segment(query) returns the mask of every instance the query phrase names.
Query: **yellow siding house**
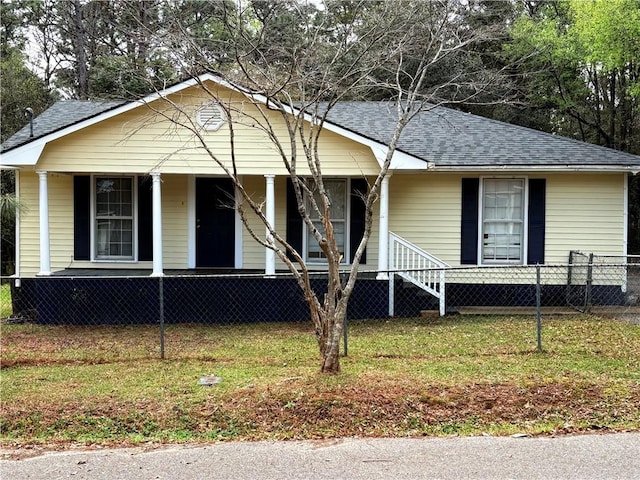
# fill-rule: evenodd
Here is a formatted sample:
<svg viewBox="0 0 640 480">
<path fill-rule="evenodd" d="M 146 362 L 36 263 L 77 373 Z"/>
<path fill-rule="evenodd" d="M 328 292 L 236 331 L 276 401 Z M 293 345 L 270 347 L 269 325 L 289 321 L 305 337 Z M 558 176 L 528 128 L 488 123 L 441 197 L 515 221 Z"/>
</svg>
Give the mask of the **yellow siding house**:
<svg viewBox="0 0 640 480">
<path fill-rule="evenodd" d="M 285 268 L 270 252 L 253 239 L 238 211 L 239 196 L 224 169 L 235 169 L 245 190 L 261 205 L 275 227 L 314 269 L 323 270 L 322 256 L 300 220 L 288 180 L 288 172 L 271 137 L 280 138 L 288 156 L 293 156 L 283 115 L 257 96 L 208 73 L 135 102 L 60 101 L 2 145 L 1 165 L 17 171 L 17 194 L 27 208 L 19 213 L 16 278 L 26 279 L 65 275 L 131 273 L 160 277 L 174 272 L 257 272 L 268 276 Z M 413 119 L 403 133 L 376 206 L 372 234 L 360 270 L 377 272 L 370 277 L 387 278 L 382 272 L 398 268 L 398 249 L 405 245 L 428 256 L 431 265 L 452 266 L 520 265 L 566 263 L 571 249 L 620 256 L 627 255 L 627 179 L 640 171 L 640 157 L 436 106 Z M 336 209 L 333 215 L 347 268 L 362 235 L 362 195 L 377 176 L 395 125 L 393 106 L 383 102 L 342 102 L 330 111 L 321 133 L 318 150 Z M 266 228 L 255 215 L 248 217 L 248 227 L 263 236 Z M 301 159 L 297 173 L 303 177 L 309 169 Z M 263 129 L 267 119 L 273 131 Z"/>
</svg>

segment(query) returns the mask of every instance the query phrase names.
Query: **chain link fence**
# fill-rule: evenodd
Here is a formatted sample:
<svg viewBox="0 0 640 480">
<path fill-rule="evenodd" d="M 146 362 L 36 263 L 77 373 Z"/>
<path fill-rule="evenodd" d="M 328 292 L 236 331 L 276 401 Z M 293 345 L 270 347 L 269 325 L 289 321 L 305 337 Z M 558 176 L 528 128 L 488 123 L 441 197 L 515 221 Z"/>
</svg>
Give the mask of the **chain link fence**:
<svg viewBox="0 0 640 480">
<path fill-rule="evenodd" d="M 48 277 L 6 279 L 1 288 L 0 307 L 3 324 L 25 324 L 51 330 L 51 335 L 64 335 L 64 329 L 101 328 L 107 336 L 116 329 L 125 328 L 135 332 L 128 344 L 113 340 L 110 348 L 120 351 L 120 355 L 166 358 L 165 346 L 170 349 L 175 332 L 192 332 L 192 341 L 198 341 L 207 327 L 262 323 L 271 324 L 284 322 L 310 326 L 309 311 L 302 292 L 291 274 L 279 274 L 267 277 L 256 274 L 221 275 L 109 276 L 65 276 L 64 272 Z M 640 262 L 635 258 L 608 257 L 572 252 L 569 263 L 564 265 L 504 266 L 434 269 L 415 271 L 361 272 L 349 304 L 348 321 L 396 317 L 416 317 L 427 322 L 434 318 L 455 321 L 458 317 L 502 315 L 523 316 L 539 323 L 546 316 L 586 314 L 618 318 L 640 324 Z M 313 274 L 311 286 L 320 297 L 327 291 L 324 273 Z M 431 287 L 427 289 L 407 278 L 444 279 L 442 283 L 425 280 Z"/>
</svg>

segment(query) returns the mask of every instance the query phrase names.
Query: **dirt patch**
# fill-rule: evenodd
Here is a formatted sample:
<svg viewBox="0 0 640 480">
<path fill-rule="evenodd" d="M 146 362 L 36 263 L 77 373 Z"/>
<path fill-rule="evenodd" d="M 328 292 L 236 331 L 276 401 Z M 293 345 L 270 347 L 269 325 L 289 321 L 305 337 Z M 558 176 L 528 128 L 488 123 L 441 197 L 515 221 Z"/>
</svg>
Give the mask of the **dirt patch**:
<svg viewBox="0 0 640 480">
<path fill-rule="evenodd" d="M 39 452 L 37 444 L 55 448 L 78 443 L 108 445 L 144 444 L 148 442 L 285 439 L 326 439 L 357 436 L 378 437 L 492 433 L 493 426 L 502 425 L 502 433 L 523 432 L 529 434 L 559 434 L 601 430 L 615 430 L 617 425 L 640 424 L 640 385 L 612 403 L 607 392 L 600 385 L 555 383 L 520 386 L 505 384 L 472 384 L 457 386 L 422 386 L 411 383 L 393 383 L 372 379 L 357 386 L 323 386 L 293 382 L 266 388 L 247 388 L 227 398 L 209 398 L 194 403 L 180 396 L 160 399 L 146 399 L 127 404 L 100 399 L 56 405 L 3 405 L 0 411 L 3 422 L 3 433 L 14 442 L 5 442 L 5 447 L 22 449 L 21 456 Z"/>
<path fill-rule="evenodd" d="M 637 417 L 640 406 L 640 395 L 640 386 L 626 405 L 616 405 L 610 416 L 601 409 L 607 404 L 607 397 L 601 387 L 590 385 L 577 386 L 568 384 L 553 383 L 526 387 L 504 384 L 475 384 L 460 386 L 442 386 L 420 387 L 410 384 L 368 388 L 346 388 L 327 391 L 291 392 L 285 395 L 278 391 L 267 390 L 259 394 L 248 392 L 236 401 L 238 408 L 244 410 L 258 432 L 271 432 L 277 436 L 285 434 L 295 438 L 321 438 L 328 433 L 332 436 L 371 436 L 478 433 L 496 424 L 510 424 L 522 430 L 538 433 L 532 426 L 547 422 L 564 432 L 589 429 L 603 429 L 612 424 L 614 417 Z"/>
</svg>

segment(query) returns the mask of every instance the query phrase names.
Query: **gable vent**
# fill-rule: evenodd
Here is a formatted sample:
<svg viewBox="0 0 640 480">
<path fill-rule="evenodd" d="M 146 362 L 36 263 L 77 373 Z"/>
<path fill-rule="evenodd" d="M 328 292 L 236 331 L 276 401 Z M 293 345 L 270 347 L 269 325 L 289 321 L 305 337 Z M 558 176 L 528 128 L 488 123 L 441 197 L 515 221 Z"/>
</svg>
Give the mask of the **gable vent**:
<svg viewBox="0 0 640 480">
<path fill-rule="evenodd" d="M 197 121 L 205 130 L 212 131 L 216 131 L 224 124 L 226 119 L 223 108 L 217 103 L 208 103 L 200 108 L 197 112 Z"/>
</svg>

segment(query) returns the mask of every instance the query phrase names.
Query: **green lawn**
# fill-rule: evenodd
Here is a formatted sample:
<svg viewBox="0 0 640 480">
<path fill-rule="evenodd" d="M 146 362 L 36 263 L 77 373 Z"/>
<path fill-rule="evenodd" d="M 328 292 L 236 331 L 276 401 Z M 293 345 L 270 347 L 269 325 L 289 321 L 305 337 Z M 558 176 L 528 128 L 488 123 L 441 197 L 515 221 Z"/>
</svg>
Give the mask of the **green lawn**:
<svg viewBox="0 0 640 480">
<path fill-rule="evenodd" d="M 593 430 L 640 429 L 640 327 L 614 320 L 579 316 L 544 320 L 542 353 L 536 352 L 535 322 L 530 318 L 492 317 L 361 321 L 349 324 L 349 356 L 342 359 L 342 374 L 320 375 L 317 347 L 308 324 L 258 324 L 235 326 L 168 326 L 166 337 L 166 361 L 159 360 L 159 339 L 156 327 L 45 327 L 33 325 L 3 325 L 2 330 L 2 432 L 4 443 L 65 442 L 135 443 L 150 441 L 205 441 L 213 439 L 321 438 L 340 436 L 406 436 L 454 434 L 556 433 Z M 221 383 L 213 387 L 198 386 L 198 379 L 207 373 L 222 377 Z"/>
<path fill-rule="evenodd" d="M 0 318 L 5 318 L 12 314 L 11 294 L 10 289 L 10 284 L 6 283 L 0 285 Z"/>
</svg>

